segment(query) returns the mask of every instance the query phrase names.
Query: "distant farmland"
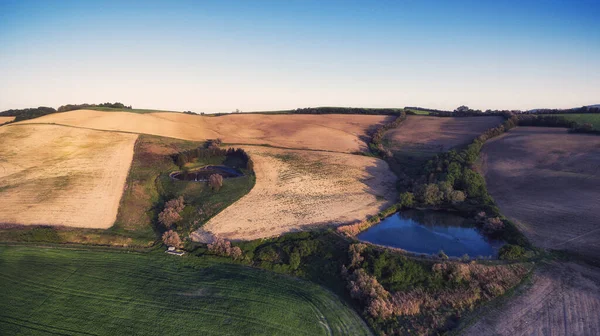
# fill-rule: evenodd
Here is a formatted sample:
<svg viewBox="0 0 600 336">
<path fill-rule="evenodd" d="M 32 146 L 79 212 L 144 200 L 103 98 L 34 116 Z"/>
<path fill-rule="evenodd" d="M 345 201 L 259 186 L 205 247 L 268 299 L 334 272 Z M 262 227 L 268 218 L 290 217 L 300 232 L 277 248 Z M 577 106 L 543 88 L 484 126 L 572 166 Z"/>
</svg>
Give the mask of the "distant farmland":
<svg viewBox="0 0 600 336">
<path fill-rule="evenodd" d="M 577 123 L 581 124 L 588 123 L 592 124 L 594 128 L 600 130 L 600 114 L 557 114 L 557 116 L 561 116 L 568 120 L 577 122 Z"/>
<path fill-rule="evenodd" d="M 3 335 L 57 334 L 64 335 L 229 335 L 234 334 L 255 335 L 275 334 L 316 335 L 366 335 L 371 333 L 358 315 L 333 294 L 312 283 L 250 268 L 215 261 L 205 258 L 169 256 L 161 252 L 146 254 L 23 247 L 0 247 L 0 330 Z"/>
</svg>

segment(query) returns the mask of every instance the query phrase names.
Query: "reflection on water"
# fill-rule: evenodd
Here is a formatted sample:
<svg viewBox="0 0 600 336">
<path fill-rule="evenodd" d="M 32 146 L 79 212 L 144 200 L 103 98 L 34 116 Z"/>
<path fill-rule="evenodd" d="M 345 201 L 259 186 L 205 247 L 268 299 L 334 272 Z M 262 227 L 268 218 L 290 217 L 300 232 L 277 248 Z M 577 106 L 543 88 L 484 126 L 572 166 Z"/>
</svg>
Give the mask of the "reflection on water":
<svg viewBox="0 0 600 336">
<path fill-rule="evenodd" d="M 393 215 L 385 219 L 380 223 L 370 228 L 358 235 L 358 239 L 372 243 L 398 248 L 415 253 L 435 254 L 442 250 L 449 256 L 459 257 L 467 254 L 471 257 L 495 257 L 502 242 L 489 240 L 473 227 L 471 223 L 463 217 L 446 212 L 431 211 L 408 210 Z"/>
</svg>

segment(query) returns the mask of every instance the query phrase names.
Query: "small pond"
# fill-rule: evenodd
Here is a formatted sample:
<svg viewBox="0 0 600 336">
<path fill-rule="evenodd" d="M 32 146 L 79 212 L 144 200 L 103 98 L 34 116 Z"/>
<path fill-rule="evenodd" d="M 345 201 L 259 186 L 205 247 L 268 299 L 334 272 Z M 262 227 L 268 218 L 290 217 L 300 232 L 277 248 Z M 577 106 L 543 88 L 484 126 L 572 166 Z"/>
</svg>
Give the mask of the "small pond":
<svg viewBox="0 0 600 336">
<path fill-rule="evenodd" d="M 489 240 L 485 237 L 474 227 L 471 222 L 463 217 L 447 212 L 433 211 L 407 210 L 393 215 L 387 218 L 358 235 L 360 240 L 376 244 L 398 248 L 414 253 L 425 254 L 437 254 L 441 249 L 450 257 L 460 257 L 467 254 L 471 257 L 496 257 L 499 248 L 504 244 L 500 241 Z"/>
<path fill-rule="evenodd" d="M 224 179 L 236 177 L 243 176 L 243 174 L 240 170 L 233 168 L 225 166 L 206 166 L 201 168 L 192 170 L 187 172 L 175 172 L 170 174 L 171 178 L 178 180 L 187 181 L 207 181 L 210 175 L 217 174 L 221 175 Z"/>
</svg>

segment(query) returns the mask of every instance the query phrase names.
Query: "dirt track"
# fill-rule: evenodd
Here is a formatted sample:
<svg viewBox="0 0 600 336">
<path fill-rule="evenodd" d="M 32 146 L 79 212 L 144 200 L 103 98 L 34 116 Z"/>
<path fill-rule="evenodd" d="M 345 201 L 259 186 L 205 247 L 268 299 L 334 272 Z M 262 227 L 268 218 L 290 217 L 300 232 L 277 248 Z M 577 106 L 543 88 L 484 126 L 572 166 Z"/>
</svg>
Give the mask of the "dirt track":
<svg viewBox="0 0 600 336">
<path fill-rule="evenodd" d="M 573 263 L 562 263 L 555 262 L 544 266 L 536 271 L 532 278 L 532 283 L 522 290 L 505 305 L 494 309 L 485 315 L 462 334 L 469 336 L 494 335 L 520 336 L 525 335 L 554 335 L 558 336 L 583 335 L 595 336 L 600 334 L 600 271 L 596 268 Z"/>
<path fill-rule="evenodd" d="M 432 155 L 449 150 L 455 147 L 468 144 L 487 129 L 495 127 L 503 121 L 502 117 L 459 117 L 455 118 L 449 117 L 408 116 L 406 120 L 398 127 L 385 133 L 384 137 L 384 141 L 391 150 L 395 152 L 401 151 L 405 153 L 416 155 Z"/>
<path fill-rule="evenodd" d="M 87 130 L 68 127 L 48 125 L 20 125 L 0 127 L 0 209 L 0 223 L 23 224 L 42 224 L 92 228 L 108 228 L 114 223 L 123 189 L 133 155 L 133 146 L 138 135 Z"/>
<path fill-rule="evenodd" d="M 600 258 L 600 137 L 580 134 L 570 134 L 562 128 L 519 127 L 502 136 L 487 142 L 483 149 L 480 165 L 486 179 L 489 191 L 500 207 L 502 213 L 516 222 L 537 247 L 554 249 L 564 249 L 582 254 L 589 257 Z"/>
<path fill-rule="evenodd" d="M 368 132 L 391 117 L 372 115 L 262 115 L 243 114 L 214 117 L 201 116 L 178 113 L 153 113 L 143 114 L 123 112 L 106 112 L 87 110 L 77 110 L 68 112 L 52 114 L 21 123 L 51 123 L 103 130 L 115 130 L 164 136 L 189 140 L 202 140 L 220 138 L 227 143 L 264 144 L 288 148 L 325 150 L 343 152 L 365 151 Z"/>
<path fill-rule="evenodd" d="M 385 208 L 395 197 L 395 177 L 388 168 L 387 163 L 378 159 L 362 156 L 345 154 L 295 150 L 285 150 L 253 146 L 244 146 L 255 161 L 256 185 L 247 195 L 211 219 L 203 228 L 227 239 L 253 239 L 278 235 L 282 233 L 306 229 L 316 225 L 346 223 L 363 219 Z"/>
</svg>

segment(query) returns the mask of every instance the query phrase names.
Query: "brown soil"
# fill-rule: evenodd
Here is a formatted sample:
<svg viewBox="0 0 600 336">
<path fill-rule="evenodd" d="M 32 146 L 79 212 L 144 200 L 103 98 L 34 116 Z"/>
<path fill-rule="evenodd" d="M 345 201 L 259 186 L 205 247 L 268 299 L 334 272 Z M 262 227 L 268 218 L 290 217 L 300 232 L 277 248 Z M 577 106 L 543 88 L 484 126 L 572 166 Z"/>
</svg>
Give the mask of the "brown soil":
<svg viewBox="0 0 600 336">
<path fill-rule="evenodd" d="M 92 228 L 107 228 L 113 225 L 116 217 L 120 199 L 133 155 L 133 148 L 137 135 L 97 131 L 50 125 L 15 125 L 0 128 L 0 200 L 0 222 L 30 225 L 37 224 Z"/>
<path fill-rule="evenodd" d="M 13 116 L 6 117 L 4 116 L 0 116 L 0 125 L 5 123 L 8 122 L 9 122 L 15 119 L 15 117 Z"/>
<path fill-rule="evenodd" d="M 497 126 L 503 121 L 503 117 L 445 117 L 413 116 L 411 115 L 398 127 L 385 133 L 384 138 L 384 142 L 391 151 L 396 152 L 400 152 L 417 156 L 428 156 L 443 152 L 462 145 L 466 145 L 486 130 Z"/>
<path fill-rule="evenodd" d="M 286 150 L 252 146 L 245 146 L 255 163 L 256 185 L 247 195 L 211 219 L 202 229 L 228 239 L 256 239 L 309 228 L 318 225 L 347 223 L 365 219 L 367 215 L 373 215 L 388 206 L 395 197 L 395 178 L 384 161 L 369 157 L 338 153 L 332 153 L 296 150 Z M 203 240 L 201 231 L 194 235 L 197 240 Z"/>
<path fill-rule="evenodd" d="M 600 258 L 600 137 L 591 135 L 571 134 L 562 128 L 519 127 L 502 136 L 487 142 L 483 149 L 480 165 L 485 177 L 489 191 L 498 204 L 503 214 L 515 221 L 536 246 L 551 249 L 563 249 L 594 258 Z"/>
<path fill-rule="evenodd" d="M 372 115 L 260 115 L 249 114 L 229 115 L 217 117 L 188 115 L 180 113 L 156 113 L 142 114 L 123 112 L 107 112 L 87 110 L 79 110 L 53 114 L 22 122 L 23 123 L 51 123 L 103 130 L 116 130 L 137 133 L 143 133 L 189 140 L 202 140 L 219 138 L 228 143 L 260 144 L 299 149 L 313 149 L 344 152 L 366 151 L 366 140 L 373 129 L 391 119 L 391 117 Z"/>
<path fill-rule="evenodd" d="M 561 263 L 555 262 L 537 269 L 533 276 L 531 284 L 524 288 L 505 305 L 495 308 L 487 313 L 472 326 L 464 331 L 463 335 L 507 335 L 511 336 L 530 335 L 554 335 L 558 336 L 581 335 L 600 335 L 600 269 L 573 263 Z"/>
</svg>

